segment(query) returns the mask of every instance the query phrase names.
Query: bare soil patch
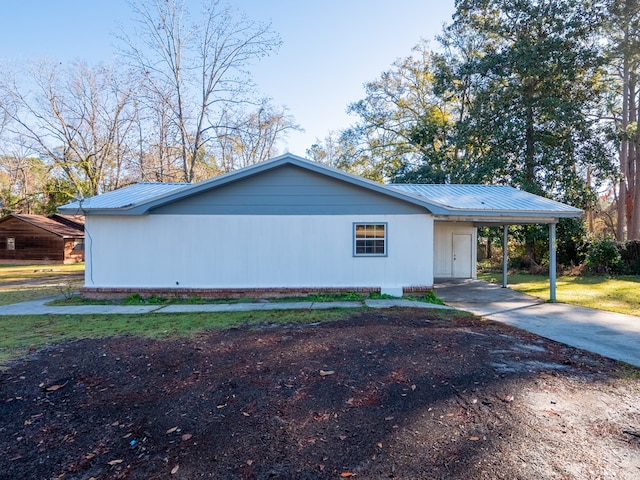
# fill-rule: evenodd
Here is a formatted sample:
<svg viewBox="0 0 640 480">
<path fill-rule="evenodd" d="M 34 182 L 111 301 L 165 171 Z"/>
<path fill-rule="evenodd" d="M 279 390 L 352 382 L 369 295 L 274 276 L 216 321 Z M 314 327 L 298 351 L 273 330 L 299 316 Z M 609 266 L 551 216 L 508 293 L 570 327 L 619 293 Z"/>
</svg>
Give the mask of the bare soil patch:
<svg viewBox="0 0 640 480">
<path fill-rule="evenodd" d="M 75 341 L 48 347 L 0 373 L 0 479 L 67 479 L 330 479 L 341 478 L 380 479 L 461 479 L 602 478 L 633 479 L 640 478 L 640 383 L 617 363 L 501 325 L 466 316 L 444 318 L 423 310 L 396 309 L 357 312 L 348 320 L 301 326 L 264 325 L 209 332 L 187 339 L 155 340 L 133 337 Z"/>
</svg>

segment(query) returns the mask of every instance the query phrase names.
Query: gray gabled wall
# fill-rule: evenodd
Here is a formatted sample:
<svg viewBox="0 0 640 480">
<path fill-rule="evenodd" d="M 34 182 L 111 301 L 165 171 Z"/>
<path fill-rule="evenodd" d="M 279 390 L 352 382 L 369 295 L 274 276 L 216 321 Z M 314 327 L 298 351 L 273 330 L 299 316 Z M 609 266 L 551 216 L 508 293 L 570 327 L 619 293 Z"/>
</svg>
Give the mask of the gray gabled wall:
<svg viewBox="0 0 640 480">
<path fill-rule="evenodd" d="M 151 214 L 193 215 L 352 215 L 419 214 L 429 213 L 423 208 L 384 195 L 291 165 L 286 165 L 192 196 L 152 210 Z"/>
</svg>

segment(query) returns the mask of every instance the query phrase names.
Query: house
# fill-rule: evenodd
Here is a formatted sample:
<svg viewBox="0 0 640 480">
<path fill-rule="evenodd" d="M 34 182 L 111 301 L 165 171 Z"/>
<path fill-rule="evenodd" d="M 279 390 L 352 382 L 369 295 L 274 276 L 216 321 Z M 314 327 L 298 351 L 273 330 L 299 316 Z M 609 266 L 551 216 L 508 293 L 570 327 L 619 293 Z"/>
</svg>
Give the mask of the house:
<svg viewBox="0 0 640 480">
<path fill-rule="evenodd" d="M 0 263 L 74 263 L 84 261 L 84 222 L 83 217 L 58 215 L 47 216 L 39 215 L 10 214 L 0 220 Z"/>
<path fill-rule="evenodd" d="M 320 291 L 380 292 L 398 295 L 432 289 L 435 278 L 475 278 L 477 226 L 528 223 L 549 223 L 551 235 L 559 218 L 581 216 L 581 210 L 506 186 L 482 185 L 384 185 L 289 154 L 196 184 L 141 183 L 60 207 L 61 213 L 86 215 L 87 251 L 84 294 L 91 296 L 123 296 L 131 293 L 207 297 L 286 295 Z"/>
</svg>

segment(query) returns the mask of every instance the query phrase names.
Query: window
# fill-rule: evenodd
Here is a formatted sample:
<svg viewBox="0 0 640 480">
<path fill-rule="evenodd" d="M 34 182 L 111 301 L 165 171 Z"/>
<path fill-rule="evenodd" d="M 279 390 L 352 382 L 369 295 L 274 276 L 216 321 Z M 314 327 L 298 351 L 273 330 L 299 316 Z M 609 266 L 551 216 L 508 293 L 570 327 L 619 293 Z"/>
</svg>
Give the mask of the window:
<svg viewBox="0 0 640 480">
<path fill-rule="evenodd" d="M 84 251 L 84 239 L 75 239 L 74 241 L 74 245 L 73 250 L 76 251 Z"/>
<path fill-rule="evenodd" d="M 386 224 L 363 224 L 359 223 L 354 225 L 354 256 L 387 256 L 386 241 L 386 233 L 387 231 Z"/>
<path fill-rule="evenodd" d="M 7 240 L 6 245 L 6 249 L 9 250 L 15 250 L 15 238 L 12 237 L 8 237 Z"/>
</svg>

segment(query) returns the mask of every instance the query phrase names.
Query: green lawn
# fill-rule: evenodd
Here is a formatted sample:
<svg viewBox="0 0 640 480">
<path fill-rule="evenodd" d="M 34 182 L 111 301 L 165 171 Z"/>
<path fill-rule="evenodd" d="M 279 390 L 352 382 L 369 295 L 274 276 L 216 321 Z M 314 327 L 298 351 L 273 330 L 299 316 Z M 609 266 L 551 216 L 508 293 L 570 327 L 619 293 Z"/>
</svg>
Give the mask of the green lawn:
<svg viewBox="0 0 640 480">
<path fill-rule="evenodd" d="M 562 276 L 557 278 L 557 300 L 560 302 L 628 314 L 640 316 L 640 278 L 636 276 L 622 276 L 614 278 L 602 276 L 582 276 L 576 277 Z M 508 284 L 510 288 L 545 300 L 549 299 L 549 279 L 547 275 L 510 274 L 508 278 Z M 501 274 L 493 273 L 479 274 L 478 279 L 501 284 L 502 278 Z"/>
<path fill-rule="evenodd" d="M 353 309 L 329 309 L 325 310 L 296 310 L 165 314 L 160 313 L 124 315 L 51 315 L 25 316 L 0 316 L 0 367 L 9 360 L 23 355 L 30 349 L 37 348 L 45 344 L 74 339 L 91 338 L 104 338 L 119 335 L 139 335 L 153 338 L 191 335 L 210 329 L 222 329 L 245 324 L 300 324 L 343 319 L 355 313 Z"/>
<path fill-rule="evenodd" d="M 0 265 L 0 305 L 4 305 L 54 296 L 63 294 L 81 286 L 81 281 L 71 277 L 67 281 L 66 277 L 73 274 L 78 274 L 84 272 L 84 263 L 64 265 Z M 31 282 L 28 284 L 21 284 L 25 281 Z"/>
</svg>

